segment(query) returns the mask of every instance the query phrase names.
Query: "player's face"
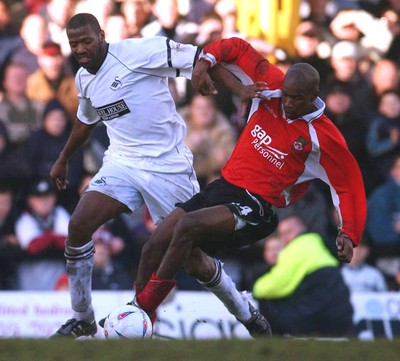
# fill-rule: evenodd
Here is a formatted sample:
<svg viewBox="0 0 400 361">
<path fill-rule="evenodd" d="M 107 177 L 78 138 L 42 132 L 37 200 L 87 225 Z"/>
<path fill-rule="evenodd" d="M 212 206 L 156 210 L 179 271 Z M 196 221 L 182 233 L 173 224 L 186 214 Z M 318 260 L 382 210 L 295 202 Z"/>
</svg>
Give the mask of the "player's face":
<svg viewBox="0 0 400 361">
<path fill-rule="evenodd" d="M 68 29 L 67 34 L 72 54 L 80 65 L 86 69 L 91 73 L 96 73 L 104 60 L 107 49 L 107 43 L 105 42 L 104 31 L 96 32 L 88 25 L 86 25 L 75 29 Z"/>
<path fill-rule="evenodd" d="M 284 110 L 287 118 L 290 119 L 297 119 L 307 114 L 312 113 L 316 109 L 313 103 L 316 97 L 316 94 L 309 92 L 304 86 L 300 86 L 293 82 L 288 81 L 284 81 L 282 89 L 282 101 Z"/>
</svg>

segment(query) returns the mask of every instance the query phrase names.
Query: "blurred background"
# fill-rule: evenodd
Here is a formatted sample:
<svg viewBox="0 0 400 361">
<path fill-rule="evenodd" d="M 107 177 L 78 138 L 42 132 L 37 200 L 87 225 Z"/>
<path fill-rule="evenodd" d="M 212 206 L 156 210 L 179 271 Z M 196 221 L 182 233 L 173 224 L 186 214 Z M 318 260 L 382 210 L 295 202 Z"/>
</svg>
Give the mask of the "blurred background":
<svg viewBox="0 0 400 361">
<path fill-rule="evenodd" d="M 400 97 L 399 80 L 400 58 L 400 0 L 83 0 L 0 0 L 0 291 L 54 291 L 68 289 L 63 252 L 69 217 L 87 183 L 100 167 L 108 141 L 104 126 L 99 124 L 82 151 L 76 153 L 70 163 L 69 186 L 66 191 L 56 192 L 49 181 L 49 171 L 69 135 L 78 105 L 74 78 L 78 65 L 71 56 L 65 27 L 70 17 L 79 12 L 94 13 L 105 32 L 107 41 L 112 43 L 126 38 L 162 35 L 179 42 L 190 43 L 203 47 L 212 40 L 236 36 L 246 39 L 270 61 L 285 71 L 294 62 L 308 62 L 318 70 L 321 76 L 321 97 L 326 103 L 326 113 L 343 134 L 362 171 L 368 200 L 368 221 L 362 245 L 356 249 L 355 260 L 349 265 L 337 265 L 351 294 L 369 292 L 386 293 L 400 291 Z M 196 171 L 202 188 L 219 175 L 221 167 L 228 158 L 245 123 L 241 116 L 241 105 L 238 99 L 223 89 L 214 97 L 204 97 L 197 94 L 186 79 L 170 79 L 170 88 L 178 110 L 188 125 L 187 144 L 194 154 Z M 146 208 L 132 216 L 124 215 L 104 225 L 93 236 L 96 248 L 93 288 L 97 290 L 130 290 L 136 274 L 141 248 L 154 227 Z M 277 210 L 281 219 L 300 216 L 308 232 L 318 234 L 329 252 L 334 256 L 337 219 L 327 187 L 322 182 L 315 182 L 303 200 L 291 207 Z M 274 265 L 265 257 L 266 239 L 221 257 L 228 272 L 240 289 L 251 291 L 256 280 L 270 271 Z M 178 276 L 177 290 L 200 291 L 198 284 L 183 273 Z M 287 246 L 278 242 L 276 257 Z M 278 232 L 275 236 L 281 243 L 283 235 Z"/>
</svg>

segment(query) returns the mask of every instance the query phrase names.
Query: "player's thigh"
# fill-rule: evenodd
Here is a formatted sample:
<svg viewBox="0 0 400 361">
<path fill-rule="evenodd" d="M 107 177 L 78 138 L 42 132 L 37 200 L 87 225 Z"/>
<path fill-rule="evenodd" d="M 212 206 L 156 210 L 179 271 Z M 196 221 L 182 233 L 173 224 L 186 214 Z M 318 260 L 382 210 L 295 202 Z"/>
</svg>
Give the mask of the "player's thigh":
<svg viewBox="0 0 400 361">
<path fill-rule="evenodd" d="M 104 194 L 94 191 L 86 191 L 81 197 L 71 217 L 69 227 L 69 237 L 73 240 L 87 239 L 98 227 L 129 209 L 124 204 Z"/>
<path fill-rule="evenodd" d="M 146 176 L 143 171 L 126 166 L 117 162 L 112 162 L 108 160 L 103 165 L 98 172 L 93 178 L 84 192 L 93 191 L 101 193 L 123 204 L 127 207 L 127 212 L 134 212 L 142 206 L 144 202 L 141 193 L 141 184 L 145 183 Z"/>
<path fill-rule="evenodd" d="M 194 245 L 198 245 L 203 241 L 224 241 L 226 236 L 227 236 L 233 232 L 235 227 L 235 221 L 231 211 L 226 205 L 219 205 L 211 207 L 205 208 L 190 212 L 185 213 L 175 227 L 175 238 L 187 238 L 192 241 Z"/>
</svg>

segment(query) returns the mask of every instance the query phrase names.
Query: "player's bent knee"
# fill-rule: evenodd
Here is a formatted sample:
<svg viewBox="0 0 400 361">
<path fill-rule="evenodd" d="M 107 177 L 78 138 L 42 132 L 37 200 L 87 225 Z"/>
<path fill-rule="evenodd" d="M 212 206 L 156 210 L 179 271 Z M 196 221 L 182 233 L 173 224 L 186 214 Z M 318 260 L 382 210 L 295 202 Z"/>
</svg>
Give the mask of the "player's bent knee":
<svg viewBox="0 0 400 361">
<path fill-rule="evenodd" d="M 194 241 L 198 235 L 202 232 L 202 229 L 195 217 L 191 213 L 187 213 L 183 215 L 175 227 L 174 236 L 177 239 Z"/>
</svg>

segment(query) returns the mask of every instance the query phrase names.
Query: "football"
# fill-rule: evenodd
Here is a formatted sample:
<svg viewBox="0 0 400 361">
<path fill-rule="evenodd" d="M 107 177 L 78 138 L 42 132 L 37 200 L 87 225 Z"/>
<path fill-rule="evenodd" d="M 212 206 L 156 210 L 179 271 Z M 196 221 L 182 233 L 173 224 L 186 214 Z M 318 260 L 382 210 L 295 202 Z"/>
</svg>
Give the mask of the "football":
<svg viewBox="0 0 400 361">
<path fill-rule="evenodd" d="M 128 304 L 114 309 L 106 318 L 104 324 L 104 334 L 107 339 L 113 339 L 117 338 L 128 339 L 148 339 L 152 337 L 153 331 L 153 327 L 150 318 L 142 309 L 135 305 Z"/>
</svg>

